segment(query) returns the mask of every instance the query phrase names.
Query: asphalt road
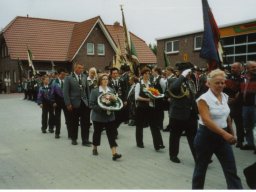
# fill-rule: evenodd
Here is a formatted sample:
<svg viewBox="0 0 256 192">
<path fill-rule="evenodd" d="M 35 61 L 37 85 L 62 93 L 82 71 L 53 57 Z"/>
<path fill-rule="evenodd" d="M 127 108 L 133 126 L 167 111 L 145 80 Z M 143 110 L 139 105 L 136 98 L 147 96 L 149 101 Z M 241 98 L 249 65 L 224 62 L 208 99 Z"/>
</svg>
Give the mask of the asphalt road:
<svg viewBox="0 0 256 192">
<path fill-rule="evenodd" d="M 80 136 L 79 137 L 77 146 L 73 146 L 67 136 L 67 132 L 62 118 L 61 139 L 55 139 L 53 133 L 42 134 L 40 129 L 41 127 L 41 109 L 34 103 L 23 99 L 23 94 L 14 94 L 4 95 L 0 94 L 0 189 L 165 189 L 169 190 L 180 189 L 191 189 L 191 182 L 194 166 L 194 162 L 188 146 L 186 138 L 182 136 L 179 157 L 182 163 L 178 164 L 172 163 L 169 159 L 168 150 L 169 132 L 162 132 L 164 143 L 166 147 L 163 151 L 155 152 L 149 128 L 144 128 L 144 139 L 145 149 L 136 148 L 135 137 L 135 127 L 129 127 L 123 123 L 119 129 L 119 137 L 117 141 L 119 146 L 118 151 L 124 156 L 118 161 L 114 162 L 111 158 L 112 157 L 107 140 L 106 133 L 103 131 L 101 145 L 98 150 L 99 156 L 92 156 L 92 148 L 82 146 Z M 216 157 L 213 157 L 213 161 L 208 168 L 205 185 L 205 189 L 226 189 L 226 182 L 220 165 Z M 254 162 L 256 157 L 251 151 L 242 151 L 233 147 L 239 176 L 241 177 L 244 188 L 248 189 L 243 173 L 243 169 Z M 166 115 L 165 122 L 165 126 L 168 120 Z M 90 134 L 90 139 L 92 135 L 92 128 Z"/>
</svg>

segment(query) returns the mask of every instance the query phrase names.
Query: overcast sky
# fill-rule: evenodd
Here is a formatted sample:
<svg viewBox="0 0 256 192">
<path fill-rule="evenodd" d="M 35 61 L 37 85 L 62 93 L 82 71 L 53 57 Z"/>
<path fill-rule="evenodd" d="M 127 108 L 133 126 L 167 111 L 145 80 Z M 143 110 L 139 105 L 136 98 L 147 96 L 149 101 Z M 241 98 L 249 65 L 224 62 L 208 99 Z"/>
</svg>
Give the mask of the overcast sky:
<svg viewBox="0 0 256 192">
<path fill-rule="evenodd" d="M 105 24 L 112 24 L 116 21 L 122 22 L 120 7 L 120 3 L 123 5 L 127 26 L 129 30 L 144 40 L 148 43 L 155 43 L 155 39 L 167 36 L 201 30 L 203 29 L 203 24 L 201 0 L 0 0 L 0 29 L 2 29 L 13 19 L 17 16 L 26 16 L 27 14 L 31 17 L 54 19 L 62 20 L 75 21 L 79 22 L 99 15 Z M 208 1 L 218 25 L 227 25 L 227 24 L 256 19 L 256 0 L 208 0 Z"/>
</svg>

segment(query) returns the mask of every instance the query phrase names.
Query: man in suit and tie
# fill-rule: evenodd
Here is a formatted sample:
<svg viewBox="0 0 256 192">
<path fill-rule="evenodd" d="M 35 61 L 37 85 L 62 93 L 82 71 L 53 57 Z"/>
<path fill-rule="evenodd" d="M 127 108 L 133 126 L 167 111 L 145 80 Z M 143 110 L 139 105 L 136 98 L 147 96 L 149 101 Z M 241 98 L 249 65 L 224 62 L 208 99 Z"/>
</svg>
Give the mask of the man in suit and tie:
<svg viewBox="0 0 256 192">
<path fill-rule="evenodd" d="M 117 96 L 121 98 L 124 104 L 124 108 L 123 109 L 125 108 L 127 104 L 127 100 L 125 92 L 122 88 L 123 88 L 122 83 L 122 81 L 120 81 L 119 75 L 119 69 L 118 69 L 114 67 L 110 69 L 110 75 L 109 84 L 108 86 L 112 88 Z M 115 114 L 116 120 L 115 118 L 114 126 L 116 138 L 117 138 L 118 132 L 117 130 L 120 125 L 124 120 L 125 119 L 123 110 L 119 110 L 121 111 L 116 111 Z M 126 117 L 127 119 L 127 116 Z"/>
<path fill-rule="evenodd" d="M 58 76 L 52 83 L 52 87 L 51 92 L 53 105 L 55 110 L 55 123 L 56 127 L 55 136 L 56 139 L 60 138 L 61 120 L 61 110 L 63 110 L 67 127 L 68 134 L 68 138 L 71 138 L 70 129 L 69 113 L 68 112 L 65 104 L 63 95 L 64 83 L 64 79 L 66 75 L 66 71 L 62 68 L 58 70 Z"/>
<path fill-rule="evenodd" d="M 84 68 L 83 64 L 79 63 L 75 63 L 74 66 L 74 71 L 70 75 L 65 78 L 64 89 L 64 100 L 67 107 L 67 109 L 70 113 L 70 121 L 71 125 L 70 134 L 71 132 L 72 145 L 77 145 L 78 130 L 79 120 L 80 120 L 81 133 L 82 143 L 83 146 L 91 146 L 91 142 L 89 140 L 90 117 L 89 100 L 89 87 L 87 81 L 87 77 L 84 73 L 83 75 L 84 69 Z"/>
</svg>

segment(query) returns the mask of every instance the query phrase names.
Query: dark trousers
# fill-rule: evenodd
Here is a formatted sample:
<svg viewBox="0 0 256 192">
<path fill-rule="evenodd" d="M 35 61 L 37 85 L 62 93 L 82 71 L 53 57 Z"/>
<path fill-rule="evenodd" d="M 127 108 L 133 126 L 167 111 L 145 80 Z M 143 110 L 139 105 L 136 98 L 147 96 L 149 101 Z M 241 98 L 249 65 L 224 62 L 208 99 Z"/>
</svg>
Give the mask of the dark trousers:
<svg viewBox="0 0 256 192">
<path fill-rule="evenodd" d="M 197 159 L 193 175 L 192 186 L 193 189 L 203 189 L 204 185 L 207 168 L 210 160 L 213 154 L 216 155 L 222 167 L 227 184 L 227 189 L 242 189 L 242 186 L 240 178 L 237 175 L 236 165 L 232 149 L 230 145 L 220 136 L 211 131 L 204 126 L 200 125 L 198 130 L 194 141 L 194 145 L 196 152 L 196 157 Z"/>
<path fill-rule="evenodd" d="M 149 107 L 145 109 L 143 108 L 138 107 L 137 109 L 136 107 L 136 139 L 137 145 L 143 145 L 143 127 L 145 127 L 145 124 L 149 124 L 153 140 L 153 144 L 155 149 L 158 149 L 159 146 L 163 145 L 163 142 L 161 133 L 159 128 L 158 127 L 154 117 L 157 112 L 155 109 L 156 108 Z"/>
<path fill-rule="evenodd" d="M 61 111 L 63 110 L 65 118 L 66 128 L 67 126 L 68 137 L 71 137 L 70 130 L 70 126 L 71 128 L 70 123 L 69 114 L 65 105 L 64 101 L 62 102 L 58 102 L 56 107 L 55 110 L 55 123 L 56 127 L 55 134 L 58 135 L 60 134 L 61 124 Z"/>
<path fill-rule="evenodd" d="M 177 157 L 179 152 L 180 137 L 181 137 L 183 131 L 185 131 L 189 146 L 191 151 L 194 158 L 195 160 L 195 151 L 193 146 L 193 142 L 196 134 L 197 128 L 197 119 L 193 118 L 191 118 L 188 120 L 180 120 L 171 118 L 170 121 L 170 128 L 169 147 L 169 153 L 170 157 Z"/>
<path fill-rule="evenodd" d="M 157 127 L 161 130 L 163 129 L 164 114 L 164 110 L 162 109 L 156 109 L 157 113 L 154 114 Z"/>
<path fill-rule="evenodd" d="M 49 124 L 49 130 L 53 130 L 54 126 L 54 120 L 53 107 L 51 103 L 49 102 L 43 102 L 42 105 L 43 103 L 42 112 L 42 125 L 41 129 L 44 130 L 46 130 Z M 49 119 L 48 117 L 49 115 Z"/>
<path fill-rule="evenodd" d="M 255 106 L 243 106 L 242 114 L 243 120 L 243 124 L 245 131 L 245 137 L 248 145 L 251 146 L 255 146 L 254 143 L 254 137 L 253 133 L 254 125 L 256 121 L 255 110 Z"/>
<path fill-rule="evenodd" d="M 89 137 L 90 119 L 90 109 L 85 105 L 83 101 L 81 101 L 81 104 L 79 108 L 73 108 L 71 112 L 68 114 L 70 114 L 71 128 L 70 127 L 71 139 L 73 140 L 77 140 L 78 136 L 78 131 L 79 119 L 80 121 L 81 133 L 82 143 L 87 142 L 89 141 Z"/>
<path fill-rule="evenodd" d="M 114 122 L 106 122 L 108 123 L 96 122 L 94 120 L 93 124 L 94 128 L 93 139 L 93 145 L 95 146 L 99 146 L 101 141 L 101 134 L 103 129 L 105 127 L 108 140 L 110 147 L 110 148 L 118 146 L 115 140 L 115 137 Z"/>
<path fill-rule="evenodd" d="M 243 124 L 243 119 L 242 114 L 241 116 L 242 108 L 241 111 L 237 112 L 239 113 L 240 113 L 240 114 L 232 115 L 231 117 L 234 121 L 236 127 L 237 141 L 240 145 L 241 144 L 244 142 L 244 136 L 245 136 Z"/>
</svg>

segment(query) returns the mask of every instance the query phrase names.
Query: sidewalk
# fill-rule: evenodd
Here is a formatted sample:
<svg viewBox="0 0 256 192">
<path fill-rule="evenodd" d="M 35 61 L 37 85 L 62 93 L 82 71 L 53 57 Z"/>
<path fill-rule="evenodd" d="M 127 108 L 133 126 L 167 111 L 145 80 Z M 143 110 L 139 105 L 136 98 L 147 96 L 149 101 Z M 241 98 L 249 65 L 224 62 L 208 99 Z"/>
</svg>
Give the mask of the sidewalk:
<svg viewBox="0 0 256 192">
<path fill-rule="evenodd" d="M 101 145 L 99 148 L 99 156 L 92 156 L 92 148 L 82 147 L 79 134 L 78 146 L 73 146 L 67 136 L 67 131 L 64 122 L 64 118 L 62 118 L 61 139 L 55 139 L 53 133 L 42 134 L 40 128 L 41 114 L 41 110 L 34 102 L 23 100 L 23 94 L 12 94 L 6 95 L 0 94 L 0 128 L 1 132 L 0 137 L 0 189 L 173 189 L 191 189 L 191 182 L 194 166 L 194 162 L 185 137 L 181 139 L 179 159 L 180 157 L 182 163 L 178 164 L 170 162 L 168 152 L 169 132 L 162 132 L 163 139 L 166 148 L 159 152 L 155 152 L 152 142 L 152 138 L 149 128 L 144 128 L 144 139 L 145 149 L 136 148 L 135 137 L 135 127 L 131 127 L 122 124 L 119 129 L 118 150 L 123 156 L 120 161 L 113 162 L 105 131 L 103 132 Z M 213 162 L 209 166 L 206 178 L 205 189 L 226 189 L 225 179 L 220 164 L 214 155 Z M 233 147 L 239 176 L 242 180 L 244 188 L 248 189 L 242 170 L 255 161 L 256 157 L 251 151 L 243 151 Z M 166 115 L 165 126 L 168 120 Z M 91 128 L 90 139 L 92 135 L 92 130 Z"/>
</svg>

